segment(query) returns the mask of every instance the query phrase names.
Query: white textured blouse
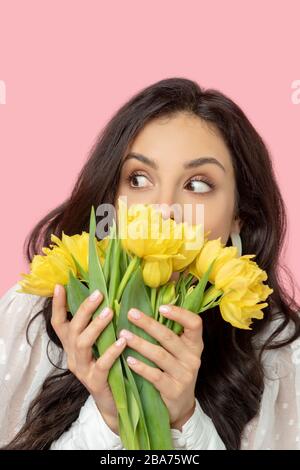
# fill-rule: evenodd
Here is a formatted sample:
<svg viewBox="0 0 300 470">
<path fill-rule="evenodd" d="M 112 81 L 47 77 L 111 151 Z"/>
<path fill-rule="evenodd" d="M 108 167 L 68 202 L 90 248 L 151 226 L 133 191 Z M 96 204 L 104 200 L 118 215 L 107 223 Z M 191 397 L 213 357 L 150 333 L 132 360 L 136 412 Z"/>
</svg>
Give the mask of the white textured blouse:
<svg viewBox="0 0 300 470">
<path fill-rule="evenodd" d="M 0 419 L 0 447 L 10 442 L 24 423 L 28 407 L 39 391 L 41 386 L 48 375 L 58 371 L 47 358 L 47 346 L 49 341 L 43 315 L 39 315 L 32 323 L 29 330 L 29 337 L 32 347 L 26 342 L 26 328 L 30 320 L 43 306 L 45 298 L 38 296 L 16 292 L 21 286 L 17 283 L 6 292 L 0 300 L 0 392 L 1 396 Z M 300 449 L 300 338 L 287 346 L 278 349 L 265 351 L 263 357 L 265 372 L 265 386 L 259 412 L 245 427 L 242 437 L 241 449 Z M 120 437 L 111 430 L 104 420 L 91 395 L 89 395 L 78 416 L 69 429 L 51 444 L 51 449 L 90 449 L 101 450 L 124 449 Z M 181 431 L 175 429 L 171 430 L 175 450 L 185 450 L 225 449 L 225 445 L 218 434 L 212 421 L 204 412 L 197 399 L 194 413 L 183 426 Z M 51 341 L 48 350 L 51 359 L 54 364 L 58 363 L 61 350 Z M 280 340 L 292 331 L 293 326 L 291 323 L 275 340 Z M 67 368 L 66 354 L 63 352 L 61 367 Z M 278 326 L 278 318 L 272 322 L 272 329 Z M 264 339 L 262 335 L 254 339 L 260 341 Z"/>
</svg>

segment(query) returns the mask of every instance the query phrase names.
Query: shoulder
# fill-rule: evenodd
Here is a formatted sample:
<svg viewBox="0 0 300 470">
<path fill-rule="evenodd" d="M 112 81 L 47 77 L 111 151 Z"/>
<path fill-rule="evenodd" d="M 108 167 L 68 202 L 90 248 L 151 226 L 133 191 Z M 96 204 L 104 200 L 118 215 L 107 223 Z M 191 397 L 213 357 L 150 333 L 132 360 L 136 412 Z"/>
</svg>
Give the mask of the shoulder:
<svg viewBox="0 0 300 470">
<path fill-rule="evenodd" d="M 17 283 L 8 289 L 0 299 L 0 329 L 5 328 L 6 323 L 9 326 L 15 325 L 18 330 L 30 321 L 33 316 L 43 309 L 47 298 L 31 294 L 27 294 L 20 292 L 21 286 Z M 38 322 L 42 321 L 42 316 Z"/>
<path fill-rule="evenodd" d="M 48 335 L 43 310 L 49 298 L 44 296 L 41 296 L 19 292 L 21 288 L 18 282 L 8 289 L 0 299 L 0 365 L 7 363 L 10 354 L 10 361 L 16 356 L 15 352 L 18 351 L 30 354 L 34 348 L 40 350 L 41 346 L 45 350 L 47 358 L 48 352 L 53 363 L 58 363 L 64 367 L 66 363 L 62 349 L 53 342 Z M 28 328 L 30 322 L 30 328 Z"/>
<path fill-rule="evenodd" d="M 299 337 L 287 344 L 280 346 L 281 343 L 291 338 L 295 330 L 295 323 L 291 320 L 284 324 L 285 317 L 281 315 L 273 318 L 265 330 L 254 338 L 258 353 L 260 348 L 278 327 L 286 325 L 272 341 L 271 345 L 278 345 L 273 349 L 265 349 L 262 355 L 262 362 L 264 370 L 264 390 L 261 400 L 259 412 L 246 426 L 243 435 L 242 448 L 249 449 L 299 449 L 300 444 L 298 423 L 300 422 L 300 341 Z"/>
<path fill-rule="evenodd" d="M 20 285 L 16 283 L 4 293 L 0 299 L 0 387 L 3 392 L 0 410 L 0 445 L 4 444 L 12 438 L 24 422 L 31 399 L 35 398 L 47 376 L 57 370 L 53 364 L 61 364 L 60 350 L 53 342 L 49 343 L 44 316 L 43 314 L 37 315 L 43 308 L 47 299 L 44 297 L 18 292 Z M 29 328 L 28 330 L 29 321 L 34 318 Z"/>
<path fill-rule="evenodd" d="M 17 283 L 8 289 L 0 299 L 0 363 L 5 360 L 1 355 L 1 350 L 3 355 L 5 351 L 7 352 L 15 350 L 17 344 L 21 349 L 25 347 L 26 341 L 26 335 L 27 327 L 30 321 L 36 314 L 42 310 L 45 303 L 46 298 L 44 297 L 18 292 L 21 286 Z M 45 324 L 43 314 L 36 316 L 36 320 L 32 322 L 28 336 L 30 343 L 37 341 L 41 336 L 45 334 Z"/>
<path fill-rule="evenodd" d="M 266 371 L 269 370 L 272 374 L 271 375 L 278 378 L 286 376 L 289 373 L 294 375 L 296 368 L 299 369 L 300 365 L 300 336 L 287 344 L 280 346 L 281 343 L 286 341 L 292 337 L 295 332 L 295 323 L 290 319 L 270 343 L 271 346 L 277 346 L 276 348 L 263 350 L 262 359 Z M 283 314 L 279 314 L 274 316 L 264 331 L 256 336 L 253 341 L 257 354 L 261 349 L 261 348 L 274 332 L 285 323 L 285 318 Z M 300 319 L 300 312 L 298 312 L 299 317 Z M 267 379 L 268 374 L 266 376 Z"/>
<path fill-rule="evenodd" d="M 22 306 L 27 307 L 35 307 L 37 308 L 42 307 L 46 299 L 47 298 L 31 294 L 27 294 L 20 292 L 21 288 L 20 283 L 16 283 L 10 287 L 0 298 L 0 312 L 5 313 L 8 309 L 10 310 L 16 307 L 21 308 Z"/>
<path fill-rule="evenodd" d="M 51 340 L 47 333 L 46 323 L 43 313 L 43 309 L 48 298 L 31 294 L 19 293 L 20 287 L 19 283 L 15 283 L 0 299 L 0 383 L 4 373 L 8 372 L 8 377 L 19 376 L 26 372 L 28 379 L 31 373 L 38 370 L 42 375 L 54 368 L 53 364 L 57 364 L 64 367 L 65 359 L 61 352 L 62 350 Z"/>
</svg>

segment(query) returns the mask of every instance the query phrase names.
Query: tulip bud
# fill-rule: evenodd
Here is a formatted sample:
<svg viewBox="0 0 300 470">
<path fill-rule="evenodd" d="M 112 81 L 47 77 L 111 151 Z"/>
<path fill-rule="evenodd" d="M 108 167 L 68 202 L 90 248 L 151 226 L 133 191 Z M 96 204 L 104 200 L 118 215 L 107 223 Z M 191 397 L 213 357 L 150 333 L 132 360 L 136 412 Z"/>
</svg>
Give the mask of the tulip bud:
<svg viewBox="0 0 300 470">
<path fill-rule="evenodd" d="M 175 282 L 176 281 L 174 281 L 167 283 L 164 287 L 164 289 L 161 300 L 161 304 L 171 304 L 175 302 L 176 301 Z"/>
<path fill-rule="evenodd" d="M 190 295 L 193 291 L 195 287 L 193 284 L 192 287 L 191 285 L 187 291 L 186 296 Z"/>
<path fill-rule="evenodd" d="M 216 289 L 216 288 L 213 284 L 210 288 L 205 291 L 203 299 L 202 306 L 203 307 L 214 301 L 219 297 L 222 295 L 223 291 L 219 289 Z"/>
</svg>

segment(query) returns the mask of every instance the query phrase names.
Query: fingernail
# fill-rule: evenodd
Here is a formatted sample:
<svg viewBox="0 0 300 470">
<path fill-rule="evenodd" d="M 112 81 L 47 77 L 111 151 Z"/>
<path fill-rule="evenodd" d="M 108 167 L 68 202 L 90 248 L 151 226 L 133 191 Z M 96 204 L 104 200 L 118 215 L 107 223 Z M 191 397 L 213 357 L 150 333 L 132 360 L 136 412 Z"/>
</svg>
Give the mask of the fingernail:
<svg viewBox="0 0 300 470">
<path fill-rule="evenodd" d="M 131 339 L 133 338 L 133 334 L 130 331 L 126 330 L 120 330 L 122 331 L 118 334 L 121 336 L 130 340 Z"/>
<path fill-rule="evenodd" d="M 136 364 L 137 362 L 138 361 L 134 358 L 130 356 L 127 357 L 127 362 L 130 364 Z"/>
<path fill-rule="evenodd" d="M 164 314 L 168 314 L 171 313 L 171 307 L 168 305 L 163 305 L 159 306 L 159 311 Z"/>
<path fill-rule="evenodd" d="M 131 309 L 129 312 L 129 316 L 132 318 L 137 319 L 141 318 L 141 313 L 136 309 Z"/>
<path fill-rule="evenodd" d="M 105 307 L 101 312 L 99 316 L 102 318 L 105 318 L 109 316 L 110 312 L 110 311 L 109 307 Z"/>
<path fill-rule="evenodd" d="M 125 338 L 121 337 L 123 338 L 119 338 L 116 342 L 116 345 L 119 346 L 121 346 L 125 344 L 126 342 Z"/>
<path fill-rule="evenodd" d="M 54 296 L 60 295 L 59 294 L 60 290 L 60 286 L 61 285 L 57 284 L 55 286 L 54 292 Z"/>
<path fill-rule="evenodd" d="M 89 296 L 89 300 L 91 301 L 95 301 L 99 299 L 101 294 L 99 293 L 101 292 L 97 289 Z"/>
</svg>

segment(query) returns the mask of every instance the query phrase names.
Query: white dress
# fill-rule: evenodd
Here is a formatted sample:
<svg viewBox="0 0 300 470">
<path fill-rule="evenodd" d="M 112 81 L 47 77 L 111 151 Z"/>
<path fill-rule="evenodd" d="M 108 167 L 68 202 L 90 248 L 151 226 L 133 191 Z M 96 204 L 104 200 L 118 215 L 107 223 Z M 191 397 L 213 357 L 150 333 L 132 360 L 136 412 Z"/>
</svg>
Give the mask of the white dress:
<svg viewBox="0 0 300 470">
<path fill-rule="evenodd" d="M 1 396 L 0 419 L 0 447 L 8 443 L 22 426 L 29 405 L 49 373 L 57 371 L 48 359 L 46 351 L 48 341 L 43 314 L 39 315 L 32 323 L 29 330 L 29 337 L 32 348 L 27 343 L 25 334 L 28 321 L 40 310 L 46 298 L 16 292 L 20 287 L 18 283 L 8 290 L 0 300 L 0 390 Z M 259 414 L 246 425 L 242 437 L 241 449 L 300 449 L 300 338 L 291 344 L 276 350 L 270 350 L 264 353 L 264 363 L 267 374 Z M 108 449 L 124 449 L 119 436 L 112 431 L 102 417 L 91 395 L 90 395 L 81 409 L 77 420 L 51 446 L 51 450 L 62 449 Z M 182 431 L 175 429 L 171 430 L 175 450 L 184 449 L 204 450 L 209 449 L 225 449 L 225 446 L 218 434 L 211 419 L 204 413 L 197 399 L 193 416 L 183 425 Z M 57 363 L 60 350 L 51 341 L 49 351 L 52 362 Z M 64 352 L 61 367 L 66 368 L 66 357 Z M 284 331 L 277 340 L 282 338 L 288 331 Z M 273 320 L 275 328 L 278 320 Z"/>
</svg>

